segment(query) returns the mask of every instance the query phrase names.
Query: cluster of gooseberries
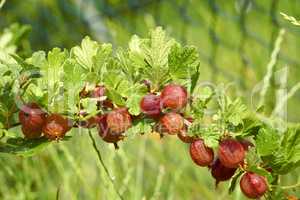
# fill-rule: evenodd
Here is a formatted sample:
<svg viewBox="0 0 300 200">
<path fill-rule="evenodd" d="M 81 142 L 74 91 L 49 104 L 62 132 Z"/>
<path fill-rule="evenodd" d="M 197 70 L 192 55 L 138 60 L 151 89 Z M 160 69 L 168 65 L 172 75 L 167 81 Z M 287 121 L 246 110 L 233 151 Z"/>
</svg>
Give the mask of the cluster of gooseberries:
<svg viewBox="0 0 300 200">
<path fill-rule="evenodd" d="M 205 145 L 203 140 L 199 139 L 192 142 L 190 146 L 190 154 L 192 159 L 194 163 L 202 167 L 207 167 L 210 169 L 212 177 L 216 180 L 216 185 L 220 182 L 229 180 L 233 177 L 238 167 L 243 169 L 245 154 L 249 147 L 254 145 L 246 140 L 239 141 L 231 138 L 227 138 L 222 140 L 219 145 L 217 153 L 217 157 L 218 158 L 214 159 L 214 151 L 210 148 Z M 256 199 L 261 197 L 265 194 L 268 189 L 266 178 L 262 176 L 252 172 L 245 172 L 240 181 L 240 187 L 243 193 L 249 198 Z"/>
<path fill-rule="evenodd" d="M 140 108 L 142 112 L 141 116 L 131 116 L 126 107 L 119 107 L 113 104 L 113 102 L 105 98 L 101 98 L 106 96 L 106 89 L 104 85 L 96 86 L 93 90 L 89 91 L 85 88 L 80 92 L 80 98 L 99 98 L 97 102 L 98 108 L 106 112 L 93 116 L 83 121 L 78 122 L 74 122 L 59 114 L 54 113 L 50 114 L 46 112 L 35 103 L 29 103 L 22 106 L 19 115 L 22 131 L 25 137 L 32 139 L 41 137 L 42 133 L 47 138 L 51 140 L 61 140 L 72 127 L 79 127 L 90 128 L 97 127 L 99 135 L 105 142 L 112 143 L 118 148 L 117 143 L 125 138 L 124 134 L 132 125 L 132 121 L 136 119 L 140 119 L 144 117 L 153 119 L 156 123 L 155 130 L 161 134 L 166 133 L 170 135 L 177 135 L 179 139 L 185 143 L 190 144 L 190 155 L 194 163 L 202 167 L 208 167 L 217 184 L 222 181 L 226 181 L 231 179 L 238 168 L 243 169 L 245 155 L 252 143 L 245 140 L 240 141 L 232 138 L 225 138 L 220 141 L 217 153 L 217 158 L 215 158 L 213 149 L 206 146 L 203 139 L 195 136 L 190 136 L 186 134 L 188 126 L 193 122 L 194 119 L 184 116 L 181 112 L 187 104 L 189 99 L 187 91 L 183 86 L 176 84 L 169 84 L 164 87 L 161 92 L 153 92 L 146 95 L 141 99 Z M 264 195 L 268 188 L 266 180 L 264 177 L 252 172 L 245 172 L 240 181 L 240 186 L 242 191 L 247 197 L 255 199 Z M 82 112 L 78 114 L 85 117 L 87 113 Z"/>
</svg>

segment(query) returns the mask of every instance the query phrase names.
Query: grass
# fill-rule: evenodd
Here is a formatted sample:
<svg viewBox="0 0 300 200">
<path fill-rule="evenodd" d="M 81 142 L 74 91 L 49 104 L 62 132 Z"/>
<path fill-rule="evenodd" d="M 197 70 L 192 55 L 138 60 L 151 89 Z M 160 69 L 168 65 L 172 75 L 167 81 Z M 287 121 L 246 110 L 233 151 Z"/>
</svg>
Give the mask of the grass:
<svg viewBox="0 0 300 200">
<path fill-rule="evenodd" d="M 93 132 L 97 147 L 101 152 L 102 157 L 114 182 L 118 191 L 124 199 L 134 199 L 138 200 L 143 199 L 203 199 L 212 200 L 216 198 L 214 191 L 214 180 L 210 177 L 207 169 L 197 167 L 192 161 L 189 156 L 188 145 L 182 143 L 175 137 L 166 137 L 160 141 L 156 135 L 142 136 L 137 136 L 128 140 L 121 144 L 120 150 L 116 151 L 112 145 L 102 142 L 95 132 Z M 118 199 L 118 195 L 114 189 L 113 184 L 103 168 L 99 163 L 90 138 L 86 132 L 80 133 L 73 131 L 74 136 L 70 141 L 62 143 L 54 143 L 48 149 L 37 156 L 27 158 L 4 155 L 0 156 L 0 165 L 2 169 L 0 173 L 0 182 L 3 187 L 0 188 L 0 195 L 1 199 L 55 199 L 59 190 L 59 199 Z M 227 194 L 227 184 L 221 184 L 217 191 L 220 195 L 217 199 L 236 199 L 233 197 L 238 196 L 239 190 L 230 197 Z"/>
</svg>

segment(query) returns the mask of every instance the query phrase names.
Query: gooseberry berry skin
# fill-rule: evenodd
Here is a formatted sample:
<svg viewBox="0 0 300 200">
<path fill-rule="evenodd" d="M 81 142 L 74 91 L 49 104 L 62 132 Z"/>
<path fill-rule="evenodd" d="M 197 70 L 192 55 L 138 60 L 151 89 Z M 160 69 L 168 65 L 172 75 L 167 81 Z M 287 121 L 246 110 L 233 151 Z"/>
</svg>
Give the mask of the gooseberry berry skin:
<svg viewBox="0 0 300 200">
<path fill-rule="evenodd" d="M 35 139 L 41 137 L 42 133 L 42 131 L 40 130 L 32 130 L 25 127 L 27 126 L 21 126 L 22 133 L 23 133 L 26 138 L 31 139 Z"/>
<path fill-rule="evenodd" d="M 47 118 L 47 113 L 42 110 L 36 103 L 29 103 L 22 106 L 19 112 L 19 120 L 22 126 L 22 131 L 25 137 L 30 139 L 37 138 L 41 136 L 43 125 L 45 124 L 46 116 Z"/>
<path fill-rule="evenodd" d="M 187 103 L 187 92 L 185 88 L 183 86 L 175 84 L 170 84 L 166 86 L 165 86 L 162 91 L 161 94 L 161 103 L 163 107 L 163 108 L 167 108 L 173 110 L 179 110 L 185 107 Z"/>
<path fill-rule="evenodd" d="M 256 199 L 262 197 L 268 189 L 267 183 L 265 178 L 264 177 L 254 173 L 250 172 L 246 172 L 242 177 L 240 181 L 240 187 L 245 196 L 249 197 L 247 198 Z"/>
<path fill-rule="evenodd" d="M 92 92 L 91 93 L 91 97 L 96 98 L 100 97 L 105 96 L 106 92 L 106 90 L 105 86 L 103 86 L 99 85 L 101 86 L 96 86 Z"/>
<path fill-rule="evenodd" d="M 140 103 L 140 107 L 143 113 L 146 115 L 150 117 L 154 117 L 154 118 L 159 116 L 161 112 L 160 103 L 160 96 L 158 96 L 154 94 L 146 94 L 142 99 Z"/>
<path fill-rule="evenodd" d="M 106 142 L 109 143 L 116 143 L 121 140 L 124 139 L 124 135 L 123 137 L 122 133 L 115 133 L 111 132 L 108 128 L 107 121 L 107 114 L 100 116 L 98 122 L 98 133 L 101 138 Z"/>
<path fill-rule="evenodd" d="M 220 143 L 218 152 L 218 156 L 220 160 L 223 165 L 229 168 L 237 168 L 243 161 L 245 157 L 245 152 L 244 148 L 237 140 L 231 139 L 225 139 Z"/>
<path fill-rule="evenodd" d="M 236 168 L 230 168 L 226 167 L 221 163 L 219 159 L 216 159 L 212 165 L 211 168 L 211 174 L 215 179 L 217 184 L 222 181 L 226 181 L 230 179 L 235 174 Z"/>
<path fill-rule="evenodd" d="M 166 132 L 171 135 L 174 135 L 180 133 L 184 128 L 184 120 L 182 116 L 176 113 L 173 112 L 165 114 L 163 117 L 160 118 L 160 122 L 162 130 L 160 131 L 165 132 Z"/>
<path fill-rule="evenodd" d="M 70 129 L 71 128 L 70 121 L 66 118 L 59 114 L 51 114 L 51 115 L 47 117 L 45 125 L 43 127 L 43 132 L 45 137 L 51 140 L 57 140 L 62 139 L 65 135 Z"/>
<path fill-rule="evenodd" d="M 113 134 L 119 134 L 124 132 L 129 129 L 132 125 L 132 121 L 131 117 L 126 108 L 117 108 L 107 114 L 106 121 L 108 130 Z"/>
<path fill-rule="evenodd" d="M 205 145 L 203 140 L 201 139 L 194 141 L 190 146 L 190 155 L 195 164 L 196 164 L 203 167 L 211 165 L 214 159 L 214 154 L 213 150 Z"/>
</svg>

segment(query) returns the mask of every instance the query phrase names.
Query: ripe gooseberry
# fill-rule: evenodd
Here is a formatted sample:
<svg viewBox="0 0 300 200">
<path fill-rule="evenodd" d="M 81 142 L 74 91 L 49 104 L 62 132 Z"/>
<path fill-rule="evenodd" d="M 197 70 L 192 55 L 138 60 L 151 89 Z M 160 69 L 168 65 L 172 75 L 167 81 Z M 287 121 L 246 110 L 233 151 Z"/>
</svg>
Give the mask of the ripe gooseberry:
<svg viewBox="0 0 300 200">
<path fill-rule="evenodd" d="M 213 162 L 214 158 L 214 154 L 213 150 L 205 145 L 203 140 L 201 139 L 194 141 L 190 146 L 190 155 L 195 164 L 199 165 L 200 166 L 208 166 Z"/>
<path fill-rule="evenodd" d="M 107 120 L 107 114 L 100 116 L 97 121 L 98 121 L 98 133 L 101 138 L 106 142 L 109 143 L 113 143 L 116 149 L 118 149 L 118 147 L 117 142 L 124 139 L 125 136 L 121 133 L 116 133 L 112 132 L 108 129 Z"/>
<path fill-rule="evenodd" d="M 255 199 L 262 197 L 264 195 L 268 188 L 267 183 L 265 177 L 259 175 L 251 172 L 246 172 L 242 177 L 240 181 L 240 187 L 242 191 L 248 198 Z"/>
<path fill-rule="evenodd" d="M 154 118 L 159 116 L 161 112 L 160 103 L 160 96 L 158 96 L 154 94 L 146 94 L 142 99 L 140 103 L 140 107 L 143 113 L 146 114 L 146 115 Z"/>
<path fill-rule="evenodd" d="M 216 159 L 212 165 L 211 168 L 211 175 L 215 178 L 216 182 L 216 185 L 218 185 L 218 183 L 222 181 L 226 181 L 230 179 L 234 174 L 236 170 L 236 168 L 230 168 L 226 167 L 221 163 L 219 159 Z"/>
<path fill-rule="evenodd" d="M 161 103 L 164 108 L 168 108 L 174 110 L 179 110 L 186 106 L 187 102 L 187 92 L 185 88 L 183 86 L 175 84 L 170 84 L 166 86 L 165 86 L 162 91 L 161 94 Z"/>
<path fill-rule="evenodd" d="M 173 112 L 165 114 L 160 120 L 161 128 L 162 130 L 159 131 L 166 132 L 171 135 L 177 134 L 181 132 L 184 128 L 184 120 L 182 116 L 176 113 Z"/>
<path fill-rule="evenodd" d="M 19 113 L 19 120 L 22 126 L 22 131 L 26 138 L 37 138 L 41 136 L 43 126 L 45 123 L 47 113 L 42 110 L 36 103 L 29 103 L 22 106 Z"/>
<path fill-rule="evenodd" d="M 218 156 L 220 160 L 223 165 L 229 168 L 236 168 L 238 167 L 240 163 L 242 163 L 245 157 L 245 152 L 244 148 L 237 140 L 229 139 L 224 139 L 219 146 L 218 155 Z"/>
<path fill-rule="evenodd" d="M 50 139 L 51 140 L 55 140 L 62 139 L 65 135 L 70 129 L 71 128 L 70 123 L 70 121 L 66 118 L 59 114 L 51 114 L 51 115 L 47 117 L 45 125 L 43 127 L 43 132 L 46 138 Z"/>
<path fill-rule="evenodd" d="M 119 134 L 124 132 L 132 126 L 132 122 L 131 117 L 126 108 L 117 108 L 107 114 L 106 120 L 108 129 L 111 133 Z"/>
</svg>

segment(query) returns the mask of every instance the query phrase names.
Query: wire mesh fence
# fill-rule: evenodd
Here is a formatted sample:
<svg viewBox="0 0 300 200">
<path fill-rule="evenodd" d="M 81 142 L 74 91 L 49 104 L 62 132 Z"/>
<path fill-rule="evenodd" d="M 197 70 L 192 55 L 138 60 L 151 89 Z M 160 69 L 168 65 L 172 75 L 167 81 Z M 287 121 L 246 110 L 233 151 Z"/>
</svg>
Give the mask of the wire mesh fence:
<svg viewBox="0 0 300 200">
<path fill-rule="evenodd" d="M 285 24 L 279 12 L 287 12 L 296 15 L 300 15 L 300 5 L 299 1 L 292 1 L 286 2 L 275 0 L 262 1 L 250 0 L 231 0 L 224 2 L 215 0 L 197 1 L 160 0 L 138 1 L 128 0 L 126 4 L 120 7 L 115 8 L 106 1 L 90 1 L 91 4 L 95 4 L 98 11 L 97 15 L 103 16 L 99 18 L 92 16 L 86 19 L 91 25 L 97 20 L 104 18 L 120 29 L 124 29 L 131 34 L 135 33 L 144 32 L 145 24 L 147 25 L 147 20 L 145 16 L 149 13 L 153 16 L 155 24 L 169 28 L 173 35 L 176 35 L 182 42 L 192 44 L 199 44 L 199 52 L 203 60 L 211 71 L 211 79 L 215 80 L 219 75 L 224 76 L 230 79 L 237 77 L 229 71 L 239 72 L 239 74 L 244 75 L 240 78 L 245 79 L 244 77 L 251 68 L 263 68 L 261 64 L 257 65 L 255 61 L 260 59 L 256 57 L 254 58 L 251 51 L 262 52 L 259 56 L 264 57 L 265 62 L 273 48 L 274 42 L 280 29 L 284 28 L 288 30 L 287 43 L 287 49 L 291 49 L 294 53 L 291 53 L 284 50 L 280 52 L 278 60 L 294 68 L 299 68 L 300 64 L 297 58 L 297 54 L 300 31 Z M 230 65 L 235 65 L 240 67 L 234 67 L 224 64 L 222 56 L 229 54 L 233 54 L 235 59 Z M 82 4 L 83 12 L 86 5 L 86 0 Z M 241 82 L 241 86 L 245 88 L 245 83 Z M 228 69 L 240 68 L 237 70 L 228 70 Z"/>
</svg>

